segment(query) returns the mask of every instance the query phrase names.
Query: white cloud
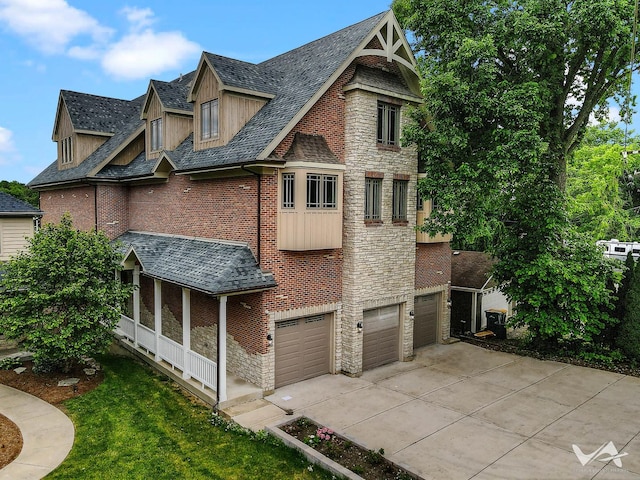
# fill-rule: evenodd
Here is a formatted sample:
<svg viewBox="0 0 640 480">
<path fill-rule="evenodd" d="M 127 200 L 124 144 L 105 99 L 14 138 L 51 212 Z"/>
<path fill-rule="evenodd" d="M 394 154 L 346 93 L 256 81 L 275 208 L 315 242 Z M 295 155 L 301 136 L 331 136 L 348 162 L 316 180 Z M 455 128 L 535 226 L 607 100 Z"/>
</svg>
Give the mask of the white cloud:
<svg viewBox="0 0 640 480">
<path fill-rule="evenodd" d="M 101 43 L 106 41 L 113 33 L 112 29 L 103 26 L 86 12 L 72 7 L 64 0 L 0 0 L 0 22 L 6 24 L 9 29 L 22 37 L 39 50 L 48 54 L 63 53 L 71 42 L 79 36 L 88 36 L 95 42 Z"/>
<path fill-rule="evenodd" d="M 109 74 L 121 79 L 133 79 L 144 78 L 161 73 L 166 70 L 178 68 L 184 60 L 197 54 L 201 49 L 197 44 L 188 40 L 179 32 L 154 32 L 150 28 L 141 32 L 128 34 L 116 43 L 111 45 L 102 60 L 103 69 Z"/>
<path fill-rule="evenodd" d="M 106 73 L 118 79 L 133 80 L 160 74 L 165 71 L 178 69 L 184 61 L 196 56 L 201 50 L 200 46 L 186 38 L 182 33 L 177 31 L 165 32 L 156 31 L 151 27 L 155 23 L 154 12 L 149 8 L 125 7 L 118 12 L 128 20 L 128 30 L 119 40 L 113 40 L 114 30 L 103 25 L 86 12 L 69 5 L 66 0 L 0 0 L 0 25 L 4 24 L 12 31 L 41 51 L 48 54 L 64 54 L 72 58 L 83 61 L 98 61 Z"/>
<path fill-rule="evenodd" d="M 153 11 L 149 8 L 141 9 L 134 7 L 125 7 L 119 12 L 124 14 L 131 25 L 130 27 L 132 31 L 139 31 L 143 29 L 151 26 L 155 21 Z"/>
<path fill-rule="evenodd" d="M 0 152 L 4 152 L 11 151 L 14 149 L 12 138 L 13 133 L 9 130 L 5 128 L 0 126 Z"/>
<path fill-rule="evenodd" d="M 12 137 L 13 136 L 13 132 L 5 128 L 0 126 L 0 165 L 11 165 L 15 161 L 16 157 L 15 152 L 15 148 Z"/>
</svg>

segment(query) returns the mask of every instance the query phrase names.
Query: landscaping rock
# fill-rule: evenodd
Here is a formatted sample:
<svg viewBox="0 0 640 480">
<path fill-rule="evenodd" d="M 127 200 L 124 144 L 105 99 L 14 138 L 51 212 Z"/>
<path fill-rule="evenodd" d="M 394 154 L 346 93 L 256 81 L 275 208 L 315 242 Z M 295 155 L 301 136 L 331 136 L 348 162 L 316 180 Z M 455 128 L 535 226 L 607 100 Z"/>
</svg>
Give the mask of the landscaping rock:
<svg viewBox="0 0 640 480">
<path fill-rule="evenodd" d="M 20 374 L 27 370 L 26 367 L 18 367 L 14 369 L 14 371 L 16 374 Z"/>
<path fill-rule="evenodd" d="M 79 378 L 67 378 L 69 379 L 64 379 L 59 381 L 58 384 L 59 387 L 64 387 L 76 385 L 79 381 Z"/>
<path fill-rule="evenodd" d="M 91 376 L 96 374 L 96 369 L 94 368 L 87 368 L 83 369 L 83 371 L 86 375 Z"/>
</svg>

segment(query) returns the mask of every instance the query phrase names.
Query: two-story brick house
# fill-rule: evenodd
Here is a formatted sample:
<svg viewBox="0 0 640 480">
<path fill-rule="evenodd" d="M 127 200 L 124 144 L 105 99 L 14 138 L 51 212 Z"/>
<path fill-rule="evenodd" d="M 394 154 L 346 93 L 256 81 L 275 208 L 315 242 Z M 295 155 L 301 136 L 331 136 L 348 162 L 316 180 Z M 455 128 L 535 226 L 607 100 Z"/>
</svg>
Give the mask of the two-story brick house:
<svg viewBox="0 0 640 480">
<path fill-rule="evenodd" d="M 364 370 L 397 360 L 411 360 L 415 348 L 446 339 L 449 334 L 450 251 L 447 238 L 416 234 L 415 225 L 428 213 L 429 201 L 416 200 L 418 163 L 416 149 L 399 145 L 408 106 L 421 102 L 415 59 L 391 10 L 259 64 L 252 64 L 204 52 L 196 70 L 170 82 L 151 80 L 146 94 L 129 101 L 61 91 L 52 139 L 58 143 L 58 159 L 29 184 L 39 190 L 46 223 L 58 221 L 63 212 L 70 212 L 77 228 L 102 230 L 123 243 L 124 280 L 140 285 L 119 328 L 130 341 L 213 389 L 217 388 L 221 401 L 226 400 L 226 372 L 257 385 L 263 391 L 326 373 L 360 374 Z"/>
</svg>

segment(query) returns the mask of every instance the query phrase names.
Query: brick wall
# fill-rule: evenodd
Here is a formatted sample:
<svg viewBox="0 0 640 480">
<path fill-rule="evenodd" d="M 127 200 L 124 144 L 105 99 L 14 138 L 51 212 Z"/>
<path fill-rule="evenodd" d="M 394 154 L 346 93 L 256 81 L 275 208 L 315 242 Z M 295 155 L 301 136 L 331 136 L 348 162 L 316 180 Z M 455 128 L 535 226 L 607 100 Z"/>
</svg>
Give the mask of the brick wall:
<svg viewBox="0 0 640 480">
<path fill-rule="evenodd" d="M 97 185 L 98 228 L 103 231 L 111 240 L 126 232 L 129 228 L 129 203 L 128 194 L 129 190 L 127 186 L 119 185 Z"/>
<path fill-rule="evenodd" d="M 215 239 L 247 242 L 255 255 L 257 244 L 257 181 L 254 176 L 220 179 L 191 181 L 188 176 L 171 174 L 167 183 L 131 187 L 129 195 L 129 229 L 140 231 L 193 236 Z"/>
<path fill-rule="evenodd" d="M 42 221 L 43 225 L 49 223 L 58 223 L 65 213 L 70 214 L 75 227 L 81 230 L 88 231 L 95 229 L 95 189 L 92 185 L 83 187 L 69 188 L 40 192 L 40 207 L 44 212 Z"/>
<path fill-rule="evenodd" d="M 451 250 L 448 243 L 440 243 L 422 244 L 416 244 L 415 284 L 417 289 L 427 288 L 450 283 L 451 279 Z"/>
</svg>

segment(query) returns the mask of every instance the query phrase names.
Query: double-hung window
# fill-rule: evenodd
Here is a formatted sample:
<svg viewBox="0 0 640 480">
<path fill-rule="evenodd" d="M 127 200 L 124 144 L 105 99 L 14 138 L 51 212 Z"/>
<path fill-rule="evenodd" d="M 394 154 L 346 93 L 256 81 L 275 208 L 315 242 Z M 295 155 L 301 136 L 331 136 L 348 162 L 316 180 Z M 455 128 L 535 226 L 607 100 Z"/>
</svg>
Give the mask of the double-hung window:
<svg viewBox="0 0 640 480">
<path fill-rule="evenodd" d="M 218 99 L 215 99 L 201 104 L 201 139 L 203 140 L 212 139 L 218 137 L 219 120 Z"/>
<path fill-rule="evenodd" d="M 60 160 L 61 164 L 69 164 L 73 162 L 72 139 L 71 135 L 61 140 L 60 144 L 61 152 Z"/>
<path fill-rule="evenodd" d="M 399 133 L 399 129 L 400 107 L 396 105 L 380 102 L 378 104 L 377 133 L 377 143 L 381 145 L 394 146 L 398 145 Z"/>
<path fill-rule="evenodd" d="M 395 222 L 407 222 L 407 201 L 408 181 L 395 179 L 393 181 L 393 190 L 392 194 L 393 198 L 393 207 L 392 220 Z"/>
<path fill-rule="evenodd" d="M 307 208 L 312 209 L 322 208 L 325 209 L 335 209 L 337 206 L 337 181 L 338 177 L 335 175 L 313 174 L 307 174 Z"/>
<path fill-rule="evenodd" d="M 373 178 L 367 177 L 365 180 L 365 208 L 364 217 L 365 221 L 381 221 L 382 190 L 382 178 Z"/>
<path fill-rule="evenodd" d="M 157 151 L 163 149 L 163 125 L 162 118 L 158 118 L 150 122 L 151 132 L 151 136 L 150 143 L 151 151 Z"/>
</svg>

